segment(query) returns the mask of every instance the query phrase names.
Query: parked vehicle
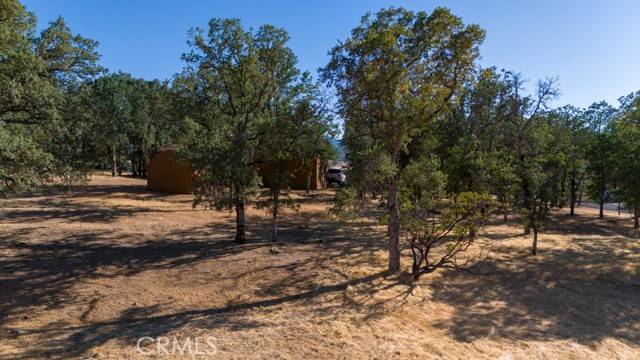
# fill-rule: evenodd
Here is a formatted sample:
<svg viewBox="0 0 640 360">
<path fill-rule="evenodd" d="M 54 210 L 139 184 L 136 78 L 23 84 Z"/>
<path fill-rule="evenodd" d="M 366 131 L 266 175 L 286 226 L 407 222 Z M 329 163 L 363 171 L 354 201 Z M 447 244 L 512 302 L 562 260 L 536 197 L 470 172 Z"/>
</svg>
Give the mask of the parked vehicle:
<svg viewBox="0 0 640 360">
<path fill-rule="evenodd" d="M 344 186 L 346 183 L 346 174 L 344 170 L 340 169 L 333 168 L 328 170 L 326 176 L 327 185 L 336 184 L 340 186 Z"/>
</svg>

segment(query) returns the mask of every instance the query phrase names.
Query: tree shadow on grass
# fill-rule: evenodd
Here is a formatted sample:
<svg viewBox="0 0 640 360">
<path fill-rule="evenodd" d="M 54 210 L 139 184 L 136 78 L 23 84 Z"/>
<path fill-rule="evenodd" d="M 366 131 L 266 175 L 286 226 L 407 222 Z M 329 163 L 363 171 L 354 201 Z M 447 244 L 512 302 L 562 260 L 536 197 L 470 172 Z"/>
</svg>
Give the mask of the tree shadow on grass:
<svg viewBox="0 0 640 360">
<path fill-rule="evenodd" d="M 162 210 L 154 209 L 148 207 L 132 206 L 103 206 L 79 204 L 64 200 L 53 200 L 46 198 L 41 200 L 33 200 L 25 203 L 14 202 L 12 207 L 2 213 L 2 220 L 11 223 L 38 223 L 48 220 L 64 220 L 71 223 L 77 222 L 90 223 L 112 223 L 117 221 L 122 218 L 129 217 L 139 213 L 150 212 L 162 212 Z"/>
<path fill-rule="evenodd" d="M 106 233 L 80 233 L 61 240 L 37 244 L 28 241 L 29 231 L 0 236 L 0 247 L 12 255 L 0 258 L 0 268 L 5 270 L 0 277 L 0 326 L 11 316 L 27 312 L 32 306 L 45 305 L 55 309 L 70 303 L 87 300 L 77 298 L 70 288 L 77 282 L 104 276 L 130 276 L 146 270 L 188 267 L 199 262 L 219 259 L 262 247 L 275 248 L 281 253 L 296 252 L 299 256 L 296 261 L 265 250 L 251 256 L 268 257 L 266 261 L 231 275 L 238 280 L 261 273 L 268 273 L 251 300 L 236 297 L 223 306 L 166 313 L 163 303 L 147 307 L 133 306 L 111 320 L 76 326 L 63 323 L 50 323 L 36 329 L 24 329 L 15 336 L 30 345 L 20 353 L 5 357 L 14 359 L 79 357 L 111 340 L 133 345 L 142 336 L 158 337 L 187 327 L 234 330 L 269 326 L 249 314 L 257 310 L 274 311 L 285 305 L 311 306 L 315 321 L 327 321 L 345 313 L 357 313 L 359 321 L 380 317 L 405 303 L 415 284 L 411 285 L 402 277 L 389 277 L 369 269 L 381 267 L 379 256 L 385 247 L 384 234 L 373 219 L 347 225 L 325 219 L 315 222 L 308 213 L 294 219 L 282 219 L 281 241 L 275 244 L 268 241 L 268 220 L 258 217 L 249 218 L 251 241 L 243 246 L 232 243 L 233 223 L 227 223 L 179 230 L 126 245 Z M 640 343 L 640 291 L 638 270 L 629 270 L 628 264 L 639 262 L 637 241 L 623 236 L 625 229 L 611 229 L 589 216 L 565 226 L 565 218 L 550 225 L 548 232 L 579 233 L 565 249 L 546 251 L 535 257 L 527 256 L 528 248 L 518 248 L 501 245 L 499 250 L 507 259 L 500 263 L 486 264 L 491 275 L 482 276 L 446 271 L 439 276 L 425 277 L 425 285 L 433 290 L 431 300 L 453 306 L 454 317 L 434 324 L 447 331 L 456 341 L 468 342 L 484 338 L 498 338 L 520 341 L 572 340 L 583 344 L 594 345 L 605 338 L 612 337 L 634 344 Z M 405 289 L 383 297 L 376 295 L 398 285 Z M 107 275 L 99 270 L 104 267 L 115 268 Z M 582 220 L 588 225 L 580 229 Z M 0 331 L 2 338 L 9 335 Z"/>
<path fill-rule="evenodd" d="M 613 338 L 633 344 L 640 343 L 640 276 L 638 270 L 629 270 L 625 265 L 637 262 L 639 249 L 632 239 L 620 237 L 606 240 L 583 237 L 573 239 L 573 248 L 548 251 L 536 257 L 529 256 L 519 248 L 504 247 L 500 251 L 522 255 L 502 264 L 488 264 L 495 267 L 492 275 L 480 277 L 458 272 L 447 272 L 429 284 L 434 290 L 433 300 L 451 305 L 455 310 L 453 318 L 435 325 L 446 330 L 458 341 L 470 342 L 480 338 L 498 338 L 520 341 L 572 340 L 582 344 L 595 345 L 606 338 Z"/>
<path fill-rule="evenodd" d="M 239 279 L 256 273 L 267 272 L 273 275 L 252 300 L 232 299 L 224 306 L 167 313 L 161 304 L 148 307 L 131 307 L 112 320 L 93 323 L 85 326 L 71 326 L 65 323 L 51 323 L 35 330 L 22 329 L 17 337 L 31 346 L 23 352 L 7 357 L 13 359 L 45 358 L 60 359 L 84 356 L 92 349 L 114 340 L 133 347 L 142 336 L 155 337 L 162 336 L 186 327 L 200 329 L 227 329 L 231 331 L 267 326 L 249 315 L 254 311 L 275 311 L 282 306 L 304 306 L 317 305 L 316 316 L 320 318 L 331 318 L 339 311 L 346 311 L 346 306 L 340 305 L 347 289 L 359 286 L 367 286 L 367 292 L 374 292 L 382 286 L 378 280 L 385 278 L 384 286 L 388 288 L 405 280 L 387 275 L 383 271 L 360 276 L 339 273 L 340 269 L 332 267 L 331 262 L 336 257 L 353 257 L 363 264 L 373 261 L 374 253 L 381 246 L 364 228 L 350 233 L 353 237 L 341 240 L 296 244 L 291 241 L 276 244 L 282 252 L 293 251 L 309 251 L 309 256 L 300 261 L 279 260 L 277 255 L 273 255 L 273 264 L 251 269 L 246 273 L 235 273 L 232 277 Z M 41 301 L 59 300 L 68 302 L 73 300 L 60 295 L 81 277 L 94 276 L 95 269 L 102 265 L 114 265 L 122 268 L 117 274 L 126 275 L 155 268 L 172 268 L 209 259 L 215 259 L 264 245 L 275 246 L 265 241 L 238 246 L 218 240 L 205 244 L 203 240 L 212 234 L 205 230 L 195 231 L 191 229 L 188 240 L 170 244 L 151 242 L 125 249 L 97 244 L 79 246 L 82 240 L 72 241 L 68 244 L 31 246 L 27 249 L 30 256 L 39 257 L 44 263 L 35 263 L 35 258 L 23 263 L 23 270 L 32 274 L 33 278 L 24 276 L 7 285 L 20 292 L 21 298 L 5 305 L 10 308 L 22 305 L 28 295 Z M 55 266 L 50 258 L 54 252 L 65 258 L 70 271 L 62 271 L 57 279 L 50 269 Z M 328 236 L 336 224 L 315 224 L 302 230 Z M 91 237 L 83 240 L 98 243 L 110 240 Z M 88 261 L 96 256 L 102 259 Z M 335 273 L 333 278 L 326 273 Z M 182 230 L 177 236 L 184 236 Z"/>
<path fill-rule="evenodd" d="M 161 310 L 158 306 L 130 308 L 114 320 L 95 323 L 87 326 L 65 327 L 52 326 L 36 330 L 25 330 L 21 336 L 28 337 L 35 335 L 45 335 L 46 339 L 34 344 L 30 350 L 11 358 L 15 360 L 37 358 L 62 359 L 84 355 L 91 349 L 112 340 L 120 341 L 128 345 L 136 345 L 138 339 L 145 336 L 154 338 L 165 335 L 174 330 L 182 328 L 188 325 L 208 329 L 223 327 L 229 328 L 258 327 L 262 324 L 248 319 L 242 315 L 255 309 L 271 308 L 290 303 L 312 301 L 324 295 L 343 291 L 350 286 L 372 281 L 383 276 L 384 272 L 370 275 L 335 284 L 318 287 L 308 291 L 280 297 L 250 302 L 239 303 L 221 307 L 192 310 L 162 315 L 155 315 Z"/>
<path fill-rule="evenodd" d="M 237 244 L 227 236 L 233 229 L 231 224 L 218 224 L 214 227 L 208 228 L 206 236 L 196 229 L 167 234 L 156 239 L 140 239 L 130 238 L 131 244 L 123 243 L 117 236 L 98 232 L 89 232 L 69 235 L 62 239 L 41 243 L 29 242 L 30 232 L 26 230 L 0 235 L 0 253 L 7 255 L 0 257 L 0 327 L 10 316 L 16 316 L 35 306 L 45 305 L 49 308 L 57 308 L 78 301 L 70 290 L 76 283 L 94 278 L 106 277 L 129 276 L 148 270 L 175 268 L 229 256 L 263 246 L 261 243 Z"/>
<path fill-rule="evenodd" d="M 557 213 L 552 219 L 547 227 L 542 231 L 546 233 L 559 234 L 594 235 L 601 236 L 633 236 L 632 222 L 628 219 L 624 218 L 606 218 L 602 219 L 592 216 L 580 214 L 576 214 L 572 216 L 567 213 Z"/>
<path fill-rule="evenodd" d="M 100 231 L 74 233 L 62 239 L 51 239 L 45 242 L 32 241 L 34 228 L 0 234 L 0 259 L 0 337 L 14 339 L 28 345 L 19 354 L 3 355 L 7 358 L 26 359 L 39 357 L 48 358 L 66 358 L 80 356 L 112 339 L 131 343 L 141 336 L 160 336 L 187 326 L 234 329 L 262 326 L 259 322 L 243 315 L 252 310 L 291 304 L 322 302 L 326 297 L 341 298 L 347 288 L 358 285 L 369 286 L 373 292 L 378 285 L 372 283 L 384 273 L 364 275 L 345 274 L 331 263 L 336 259 L 350 259 L 352 265 L 360 264 L 377 266 L 376 252 L 384 247 L 384 241 L 370 229 L 374 222 L 362 222 L 348 226 L 325 219 L 316 222 L 309 213 L 297 219 L 284 218 L 281 241 L 272 244 L 262 233 L 270 227 L 264 217 L 249 217 L 249 242 L 240 246 L 233 241 L 234 223 L 230 221 L 147 236 L 117 232 L 111 233 Z M 238 279 L 255 273 L 281 270 L 280 276 L 268 280 L 253 300 L 231 299 L 229 304 L 221 307 L 190 310 L 168 314 L 162 304 L 146 307 L 131 307 L 112 320 L 74 327 L 65 321 L 50 323 L 35 329 L 2 329 L 4 325 L 32 309 L 63 309 L 70 304 L 81 305 L 90 310 L 96 301 L 75 292 L 73 288 L 78 283 L 106 277 L 132 276 L 143 271 L 182 268 L 188 270 L 192 265 L 206 261 L 214 261 L 245 252 L 256 250 L 262 247 L 275 248 L 284 253 L 291 251 L 302 255 L 303 260 L 298 262 L 262 251 L 255 256 L 272 256 L 264 267 L 253 267 L 248 274 L 237 273 L 233 276 Z M 341 306 L 328 304 L 320 308 L 318 316 L 331 317 Z M 21 214 L 9 218 L 15 222 L 38 219 L 41 214 Z M 49 208 L 51 218 L 58 218 L 57 210 Z M 44 209 L 58 206 L 51 203 L 42 203 Z M 85 218 L 75 215 L 74 222 Z"/>
</svg>

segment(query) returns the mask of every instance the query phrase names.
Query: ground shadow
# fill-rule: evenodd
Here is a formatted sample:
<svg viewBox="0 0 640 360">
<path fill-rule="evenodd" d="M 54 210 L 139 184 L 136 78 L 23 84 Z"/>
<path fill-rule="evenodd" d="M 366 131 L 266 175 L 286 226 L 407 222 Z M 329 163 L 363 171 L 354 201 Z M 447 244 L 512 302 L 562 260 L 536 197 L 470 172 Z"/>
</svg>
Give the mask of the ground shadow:
<svg viewBox="0 0 640 360">
<path fill-rule="evenodd" d="M 519 255 L 500 263 L 487 264 L 490 275 L 480 277 L 460 272 L 447 272 L 429 284 L 434 290 L 433 300 L 453 305 L 455 311 L 454 318 L 436 325 L 446 330 L 458 341 L 469 342 L 479 338 L 503 338 L 515 341 L 526 341 L 571 340 L 583 344 L 594 345 L 606 338 L 615 338 L 633 344 L 640 343 L 640 283 L 640 274 L 626 269 L 624 264 L 633 260 L 637 248 L 631 239 L 625 238 L 609 239 L 616 244 L 603 245 L 602 240 L 581 237 L 573 240 L 574 248 L 550 251 L 536 257 L 528 255 L 520 248 L 504 248 L 500 251 Z"/>
<path fill-rule="evenodd" d="M 11 255 L 0 258 L 0 327 L 8 316 L 23 313 L 32 306 L 45 304 L 51 309 L 76 301 L 68 290 L 79 281 L 100 277 L 130 276 L 143 271 L 179 267 L 228 256 L 265 245 L 260 243 L 237 244 L 226 234 L 232 234 L 233 226 L 222 222 L 203 229 L 191 229 L 163 235 L 158 238 L 135 242 L 131 237 L 131 244 L 123 244 L 116 239 L 117 235 L 92 232 L 71 235 L 59 240 L 55 240 L 45 243 L 33 243 L 28 241 L 30 232 L 26 230 L 0 235 L 0 252 Z M 103 271 L 106 267 L 110 268 L 108 272 Z"/>
<path fill-rule="evenodd" d="M 0 251 L 12 255 L 0 258 L 0 336 L 26 340 L 30 346 L 20 353 L 7 357 L 15 359 L 80 357 L 113 339 L 131 345 L 142 336 L 158 337 L 186 327 L 233 330 L 266 326 L 247 314 L 257 310 L 274 311 L 284 305 L 313 306 L 315 321 L 328 321 L 346 312 L 358 312 L 357 321 L 384 316 L 390 308 L 402 306 L 416 285 L 433 289 L 430 300 L 450 305 L 454 310 L 453 318 L 434 324 L 462 342 L 495 337 L 516 341 L 569 339 L 584 344 L 593 345 L 609 336 L 634 344 L 640 343 L 640 287 L 635 281 L 640 275 L 629 271 L 625 264 L 635 260 L 638 248 L 634 240 L 624 236 L 626 228 L 584 216 L 567 219 L 561 216 L 548 227 L 549 232 L 578 234 L 567 249 L 549 251 L 536 257 L 528 256 L 528 249 L 499 245 L 504 261 L 484 264 L 483 276 L 445 270 L 438 276 L 425 276 L 420 284 L 410 283 L 405 275 L 389 276 L 383 272 L 367 270 L 366 274 L 349 271 L 365 268 L 382 268 L 379 257 L 385 247 L 384 234 L 373 217 L 345 225 L 314 213 L 302 213 L 282 219 L 279 243 L 270 243 L 268 218 L 255 216 L 248 218 L 250 241 L 242 245 L 232 242 L 233 222 L 225 222 L 173 231 L 126 244 L 117 241 L 111 234 L 86 232 L 44 243 L 31 243 L 29 229 L 0 235 Z M 45 305 L 53 310 L 82 300 L 90 310 L 92 302 L 77 297 L 70 289 L 78 282 L 105 276 L 131 276 L 147 270 L 187 267 L 205 261 L 212 261 L 258 249 L 251 255 L 268 259 L 233 273 L 226 280 L 237 281 L 256 273 L 274 274 L 259 284 L 252 300 L 236 298 L 221 306 L 166 313 L 163 304 L 130 307 L 111 320 L 76 326 L 63 323 L 50 323 L 35 329 L 2 329 L 9 317 L 28 312 L 32 307 Z M 376 293 L 397 286 L 403 288 L 391 297 L 375 297 Z M 9 220 L 35 219 L 43 214 L 16 214 Z M 308 198 L 308 202 L 327 202 L 326 194 Z M 294 261 L 280 255 L 292 251 L 298 254 Z M 515 235 L 495 235 L 496 240 L 507 240 Z M 95 196 L 114 189 L 93 189 Z M 105 266 L 113 269 L 107 274 L 101 271 Z M 69 219 L 80 221 L 84 216 L 77 215 Z M 117 190 L 126 194 L 128 187 Z M 50 217 L 64 216 L 53 212 Z"/>
</svg>

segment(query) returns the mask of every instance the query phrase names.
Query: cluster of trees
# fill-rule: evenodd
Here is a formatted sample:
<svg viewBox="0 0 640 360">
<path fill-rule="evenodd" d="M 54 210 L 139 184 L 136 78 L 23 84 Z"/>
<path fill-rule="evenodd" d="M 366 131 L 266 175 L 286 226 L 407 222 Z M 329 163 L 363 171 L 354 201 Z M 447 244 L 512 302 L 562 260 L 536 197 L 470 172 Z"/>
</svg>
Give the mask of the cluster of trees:
<svg viewBox="0 0 640 360">
<path fill-rule="evenodd" d="M 121 174 L 124 163 L 131 164 L 134 174 L 144 176 L 149 158 L 154 150 L 174 137 L 178 129 L 172 117 L 170 89 L 167 82 L 138 80 L 124 73 L 108 74 L 98 63 L 97 42 L 72 33 L 61 17 L 53 21 L 40 33 L 36 34 L 36 17 L 15 0 L 1 0 L 0 5 L 0 87 L 0 194 L 33 189 L 44 183 L 54 182 L 65 185 L 82 180 L 90 169 L 104 167 L 108 164 L 114 175 Z"/>
<path fill-rule="evenodd" d="M 98 65 L 97 42 L 72 34 L 61 17 L 36 36 L 36 18 L 17 0 L 0 0 L 0 142 L 0 195 L 34 189 L 43 184 L 54 183 L 65 185 L 84 180 L 89 169 L 110 168 L 113 176 L 122 175 L 123 169 L 131 170 L 134 176 L 145 176 L 150 157 L 162 145 L 175 145 L 179 159 L 191 165 L 198 176 L 194 180 L 195 204 L 202 203 L 214 208 L 235 208 L 237 215 L 237 242 L 245 241 L 245 206 L 250 200 L 272 212 L 274 241 L 278 234 L 278 213 L 281 206 L 296 206 L 288 191 L 294 171 L 303 167 L 311 168 L 319 158 L 330 159 L 336 154 L 328 139 L 336 132 L 325 97 L 309 73 L 298 70 L 296 57 L 287 45 L 289 37 L 285 30 L 266 25 L 256 31 L 245 30 L 238 19 L 211 19 L 207 35 L 200 29 L 191 30 L 189 40 L 192 50 L 182 56 L 187 66 L 170 81 L 147 81 L 122 73 L 109 73 Z M 267 165 L 271 170 L 265 180 L 258 177 L 258 170 Z M 265 195 L 257 193 L 264 184 L 268 187 Z"/>
<path fill-rule="evenodd" d="M 195 29 L 189 33 L 190 51 L 182 56 L 186 67 L 170 81 L 146 81 L 121 73 L 109 73 L 98 65 L 97 42 L 73 34 L 60 17 L 37 35 L 35 17 L 16 0 L 0 0 L 0 195 L 31 189 L 50 182 L 66 184 L 81 180 L 92 167 L 110 168 L 114 177 L 130 164 L 133 175 L 145 176 L 151 154 L 162 145 L 175 144 L 179 160 L 191 164 L 197 175 L 194 180 L 195 202 L 217 209 L 236 209 L 236 241 L 245 242 L 245 207 L 250 203 L 267 208 L 272 216 L 272 238 L 277 240 L 279 208 L 296 205 L 287 192 L 294 168 L 315 166 L 316 158 L 331 158 L 335 151 L 327 139 L 336 133 L 328 100 L 336 99 L 335 110 L 344 122 L 343 142 L 350 165 L 349 186 L 336 194 L 336 213 L 371 200 L 386 209 L 383 220 L 388 226 L 390 271 L 399 271 L 401 240 L 406 239 L 413 253 L 413 272 L 416 277 L 443 267 L 462 268 L 455 256 L 473 245 L 479 227 L 495 208 L 502 212 L 506 222 L 509 212 L 520 212 L 524 231 L 532 234 L 532 253 L 536 255 L 538 236 L 552 210 L 568 206 L 572 215 L 584 195 L 599 204 L 602 217 L 604 203 L 614 198 L 633 211 L 636 229 L 640 223 L 640 92 L 621 98 L 618 109 L 602 101 L 582 110 L 571 106 L 551 108 L 558 91 L 555 79 L 542 80 L 528 93 L 521 74 L 477 66 L 485 33 L 478 25 L 468 25 L 444 7 L 430 13 L 391 8 L 364 16 L 349 38 L 332 48 L 329 63 L 320 70 L 321 80 L 336 92 L 328 98 L 308 73 L 299 70 L 285 30 L 268 25 L 246 30 L 237 19 L 211 19 L 207 31 Z M 267 165 L 272 170 L 264 180 L 258 176 L 259 170 Z M 445 249 L 435 256 L 433 249 Z"/>
<path fill-rule="evenodd" d="M 532 233 L 532 253 L 536 255 L 538 237 L 551 211 L 569 205 L 571 214 L 584 193 L 602 206 L 612 196 L 634 210 L 637 229 L 640 156 L 638 130 L 640 94 L 632 94 L 622 99 L 618 110 L 602 101 L 582 110 L 571 106 L 551 108 L 551 103 L 558 94 L 555 78 L 539 81 L 532 92 L 526 92 L 521 74 L 492 68 L 480 68 L 476 63 L 485 32 L 476 25 L 466 25 L 446 9 L 438 8 L 430 14 L 393 8 L 365 16 L 347 40 L 338 44 L 331 52 L 331 62 L 322 70 L 323 78 L 337 90 L 339 112 L 345 121 L 344 143 L 351 166 L 350 187 L 337 194 L 336 213 L 349 214 L 345 209 L 382 196 L 378 203 L 385 208 L 389 240 L 389 271 L 400 270 L 400 239 L 407 239 L 413 255 L 413 272 L 416 277 L 442 267 L 460 268 L 455 255 L 467 249 L 475 240 L 478 228 L 494 207 L 503 212 L 505 222 L 510 211 L 518 210 L 525 232 Z M 432 249 L 441 248 L 436 257 Z"/>
<path fill-rule="evenodd" d="M 36 34 L 36 18 L 18 2 L 13 0 L 0 0 L 0 195 L 31 188 L 58 178 L 65 184 L 77 180 L 80 173 L 76 170 L 86 167 L 79 157 L 77 144 L 82 141 L 82 126 L 76 126 L 80 119 L 74 110 L 75 102 L 71 99 L 79 84 L 97 75 L 103 70 L 97 65 L 98 56 L 96 50 L 97 43 L 72 33 L 61 18 L 54 21 L 40 34 Z"/>
<path fill-rule="evenodd" d="M 312 166 L 317 158 L 331 158 L 334 151 L 327 139 L 333 130 L 332 118 L 326 107 L 326 100 L 308 73 L 301 72 L 297 67 L 297 59 L 287 44 L 289 37 L 285 30 L 265 24 L 255 31 L 244 29 L 238 19 L 210 19 L 208 33 L 196 28 L 190 34 L 191 51 L 182 56 L 188 66 L 175 78 L 174 87 L 186 124 L 187 131 L 178 149 L 178 156 L 192 166 L 197 175 L 194 181 L 195 204 L 200 203 L 216 209 L 236 209 L 236 242 L 245 242 L 245 208 L 248 201 L 253 200 L 262 184 L 269 187 L 267 200 L 258 202 L 272 213 L 272 241 L 278 237 L 278 213 L 281 205 L 294 205 L 287 190 L 294 171 L 302 164 Z M 267 166 L 272 170 L 267 179 L 261 179 L 258 175 L 259 168 Z"/>
</svg>

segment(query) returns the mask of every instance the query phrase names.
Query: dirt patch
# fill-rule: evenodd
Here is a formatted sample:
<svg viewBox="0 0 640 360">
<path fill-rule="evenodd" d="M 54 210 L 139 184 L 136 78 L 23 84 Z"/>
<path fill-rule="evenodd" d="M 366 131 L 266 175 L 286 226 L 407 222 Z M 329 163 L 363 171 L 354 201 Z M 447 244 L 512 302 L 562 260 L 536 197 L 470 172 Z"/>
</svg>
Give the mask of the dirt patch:
<svg viewBox="0 0 640 360">
<path fill-rule="evenodd" d="M 630 217 L 611 212 L 601 221 L 593 209 L 580 208 L 575 218 L 559 212 L 540 238 L 540 256 L 528 256 L 530 242 L 516 222 L 488 226 L 482 235 L 498 242 L 484 276 L 445 271 L 426 276 L 417 284 L 411 284 L 404 275 L 386 276 L 385 230 L 370 218 L 344 225 L 331 220 L 325 212 L 332 191 L 315 192 L 310 197 L 298 192 L 303 204 L 298 213 L 287 211 L 282 222 L 281 242 L 275 246 L 269 242 L 268 216 L 263 210 L 248 210 L 249 242 L 243 246 L 233 243 L 233 214 L 191 207 L 191 197 L 146 192 L 143 180 L 97 175 L 90 183 L 67 194 L 21 197 L 0 201 L 0 359 L 61 358 L 150 358 L 139 353 L 135 345 L 140 337 L 215 337 L 216 358 L 451 358 L 640 358 L 640 243 L 630 227 Z M 143 349 L 151 352 L 158 350 L 149 342 Z M 165 358 L 182 358 L 176 353 Z"/>
</svg>

